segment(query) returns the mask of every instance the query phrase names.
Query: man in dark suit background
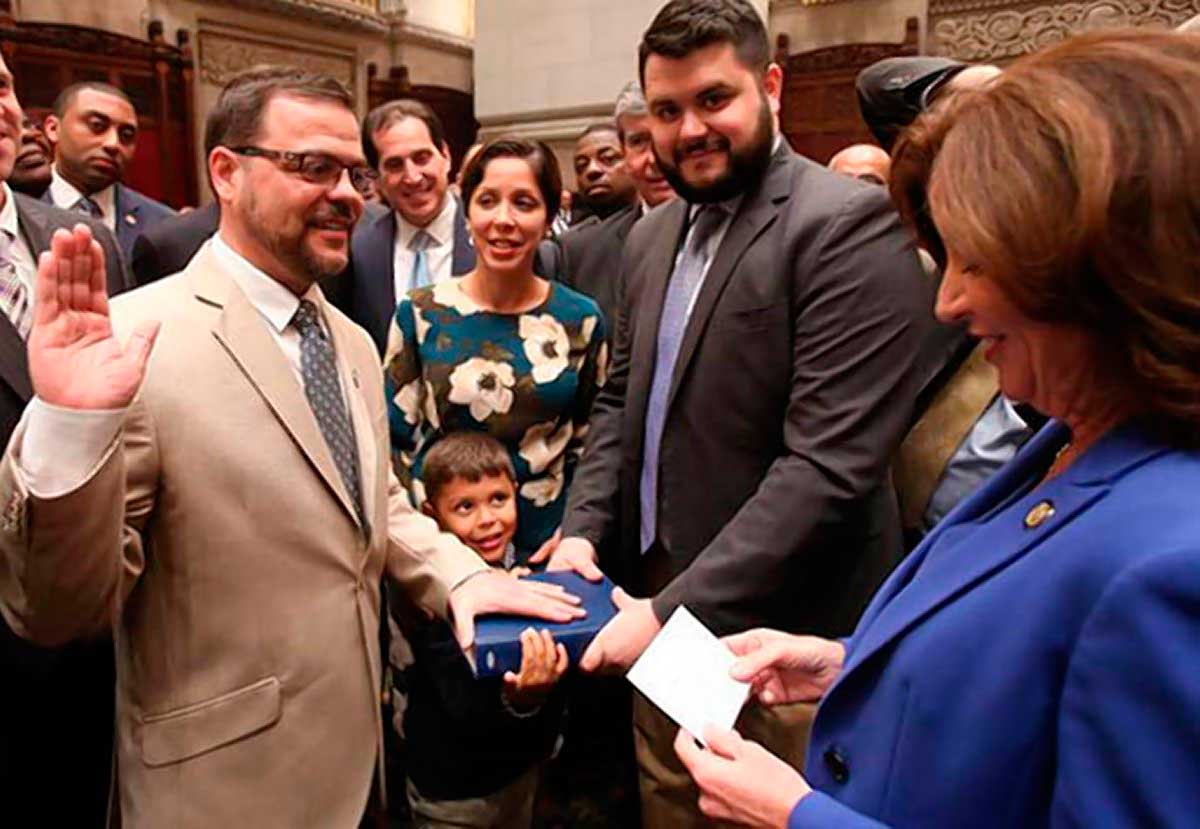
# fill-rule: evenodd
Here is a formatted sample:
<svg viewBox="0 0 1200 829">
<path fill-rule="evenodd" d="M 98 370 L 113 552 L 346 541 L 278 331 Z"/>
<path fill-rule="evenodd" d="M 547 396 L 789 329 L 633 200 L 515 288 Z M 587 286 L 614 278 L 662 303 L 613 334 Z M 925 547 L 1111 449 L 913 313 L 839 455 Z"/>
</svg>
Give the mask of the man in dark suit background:
<svg viewBox="0 0 1200 829">
<path fill-rule="evenodd" d="M 330 298 L 371 335 L 382 357 L 397 301 L 413 288 L 434 283 L 471 271 L 475 266 L 475 254 L 462 205 L 448 190 L 451 160 L 443 126 L 435 113 L 421 101 L 401 99 L 376 107 L 363 122 L 364 155 L 379 174 L 379 188 L 390 208 L 368 208 L 356 226 L 351 243 L 351 263 Z"/>
<path fill-rule="evenodd" d="M 174 216 L 152 227 L 138 237 L 133 246 L 131 268 L 135 282 L 139 287 L 180 271 L 186 266 L 205 241 L 215 233 L 219 222 L 219 204 L 214 201 L 204 207 Z"/>
<path fill-rule="evenodd" d="M 0 787 L 6 824 L 17 826 L 48 825 L 91 827 L 104 826 L 110 781 L 115 677 L 111 641 L 83 642 L 53 649 L 38 648 L 18 638 L 0 618 Z M 53 231 L 86 222 L 104 249 L 109 293 L 119 293 L 130 286 L 113 238 L 100 224 L 12 191 L 6 181 L 12 172 L 22 129 L 22 111 L 15 95 L 12 77 L 0 56 L 0 181 L 0 258 L 0 438 L 6 444 L 32 394 L 25 342 L 33 309 L 33 281 L 38 256 L 48 248 Z"/>
<path fill-rule="evenodd" d="M 152 226 L 176 214 L 170 207 L 123 185 L 121 181 L 134 155 L 138 130 L 137 114 L 131 100 L 122 90 L 104 83 L 85 81 L 68 86 L 56 98 L 52 113 L 45 118 L 44 131 L 55 148 L 55 160 L 50 185 L 44 198 L 61 209 L 75 211 L 99 220 L 115 236 L 126 263 L 130 260 L 136 238 Z"/>
<path fill-rule="evenodd" d="M 597 575 L 594 556 L 621 583 L 649 598 L 633 599 L 617 591 L 619 611 L 581 659 L 584 669 L 627 667 L 681 603 L 718 635 L 761 625 L 828 635 L 847 635 L 869 597 L 897 560 L 901 550 L 896 501 L 888 479 L 888 463 L 910 421 L 919 381 L 916 355 L 933 316 L 912 241 L 883 190 L 838 176 L 792 153 L 777 129 L 782 70 L 770 63 L 765 24 L 746 0 L 673 0 L 660 11 L 644 37 L 639 56 L 657 164 L 682 198 L 652 212 L 633 228 L 626 243 L 612 375 L 598 400 L 552 565 Z M 635 730 L 647 826 L 708 825 L 696 808 L 696 793 L 672 749 L 675 727 L 648 702 L 635 701 Z M 809 711 L 768 712 L 750 707 L 741 718 L 742 731 L 800 764 Z"/>
<path fill-rule="evenodd" d="M 662 174 L 653 155 L 648 114 L 640 85 L 632 81 L 622 91 L 615 105 L 614 118 L 624 155 L 624 167 L 636 190 L 637 201 L 602 221 L 589 220 L 563 234 L 559 240 L 544 243 L 540 252 L 544 272 L 595 299 L 600 306 L 608 323 L 610 341 L 615 328 L 618 277 L 625 240 L 631 228 L 646 212 L 675 197 L 675 192 Z"/>
<path fill-rule="evenodd" d="M 608 122 L 590 124 L 577 138 L 572 160 L 577 189 L 572 208 L 572 227 L 592 217 L 603 220 L 628 207 L 636 200 L 636 190 L 626 170 L 622 145 L 616 125 Z"/>
</svg>

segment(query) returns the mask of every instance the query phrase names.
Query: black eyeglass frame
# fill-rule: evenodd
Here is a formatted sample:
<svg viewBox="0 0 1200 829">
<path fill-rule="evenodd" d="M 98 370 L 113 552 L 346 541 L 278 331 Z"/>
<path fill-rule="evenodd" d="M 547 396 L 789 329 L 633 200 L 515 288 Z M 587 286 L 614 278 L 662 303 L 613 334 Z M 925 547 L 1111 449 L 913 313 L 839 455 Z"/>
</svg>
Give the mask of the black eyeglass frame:
<svg viewBox="0 0 1200 829">
<path fill-rule="evenodd" d="M 331 154 L 317 151 L 299 152 L 275 150 L 250 145 L 227 148 L 232 152 L 241 156 L 262 158 L 273 162 L 285 172 L 298 175 L 309 183 L 325 186 L 331 189 L 340 181 L 343 170 L 348 171 L 352 187 L 361 195 L 367 195 L 379 177 L 378 172 L 367 164 L 349 165 Z M 326 162 L 332 165 L 331 171 L 324 173 L 313 171 L 310 167 L 306 172 L 306 165 L 311 161 L 318 162 Z"/>
</svg>

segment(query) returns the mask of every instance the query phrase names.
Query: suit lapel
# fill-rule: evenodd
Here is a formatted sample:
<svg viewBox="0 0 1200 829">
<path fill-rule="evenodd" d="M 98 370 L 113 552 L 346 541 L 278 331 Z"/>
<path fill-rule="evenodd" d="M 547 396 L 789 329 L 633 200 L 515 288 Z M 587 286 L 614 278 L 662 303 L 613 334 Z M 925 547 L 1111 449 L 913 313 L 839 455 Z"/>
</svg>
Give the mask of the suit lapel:
<svg viewBox="0 0 1200 829">
<path fill-rule="evenodd" d="M 456 199 L 452 261 L 452 275 L 457 276 L 465 274 L 473 270 L 476 265 L 476 254 L 462 204 Z"/>
<path fill-rule="evenodd" d="M 1066 439 L 1066 429 L 1055 421 L 1042 430 L 1021 453 L 984 487 L 957 507 L 912 555 L 915 561 L 895 575 L 863 617 L 861 635 L 857 633 L 842 675 L 842 679 L 906 631 L 974 586 L 1023 557 L 1055 534 L 1108 493 L 1114 479 L 1131 466 L 1162 454 L 1166 449 L 1141 439 L 1128 427 L 1116 430 L 1097 444 L 1066 473 L 1021 497 L 1030 507 L 1045 501 L 1052 502 L 1054 514 L 1038 526 L 1028 527 L 1023 520 L 1028 510 L 1016 509 L 990 523 L 971 530 L 971 543 L 968 549 L 943 551 L 931 558 L 929 552 L 946 531 L 981 518 L 1007 498 L 1022 483 L 1046 468 Z"/>
<path fill-rule="evenodd" d="M 776 219 L 783 204 L 791 194 L 792 166 L 788 164 L 791 153 L 784 141 L 780 149 L 776 152 L 757 192 L 747 194 L 727 231 L 703 281 L 692 312 L 685 328 L 673 374 L 667 405 L 669 409 L 714 309 L 726 285 L 746 250 Z"/>
<path fill-rule="evenodd" d="M 382 339 L 386 342 L 388 325 L 394 312 L 398 299 L 395 293 L 395 242 L 398 230 L 395 212 L 389 209 L 376 223 L 369 247 L 370 255 L 366 288 L 370 295 L 368 307 L 372 309 L 374 323 L 377 331 L 382 331 Z"/>
<path fill-rule="evenodd" d="M 0 314 L 0 376 L 20 399 L 27 402 L 33 395 L 29 373 L 26 344 L 11 322 L 6 314 Z"/>
<path fill-rule="evenodd" d="M 132 250 L 132 246 L 140 231 L 140 207 L 136 204 L 126 204 L 133 201 L 127 198 L 125 188 L 118 183 L 114 188 L 114 224 L 119 245 L 126 255 Z"/>
<path fill-rule="evenodd" d="M 303 453 L 316 472 L 321 477 L 353 521 L 358 522 L 358 516 L 302 389 L 281 350 L 270 334 L 263 319 L 244 294 L 221 268 L 220 263 L 210 249 L 204 248 L 188 268 L 197 300 L 223 309 L 213 329 L 213 334 Z"/>
<path fill-rule="evenodd" d="M 334 347 L 342 382 L 347 391 L 347 398 L 358 451 L 360 484 L 366 521 L 376 523 L 387 518 L 372 515 L 377 493 L 377 457 L 375 437 L 372 422 L 361 387 L 364 382 L 382 383 L 382 375 L 361 376 L 358 369 L 350 360 L 351 349 L 346 332 L 334 324 L 331 311 L 326 306 L 324 313 Z M 370 526 L 363 528 L 365 532 L 370 533 Z"/>
</svg>

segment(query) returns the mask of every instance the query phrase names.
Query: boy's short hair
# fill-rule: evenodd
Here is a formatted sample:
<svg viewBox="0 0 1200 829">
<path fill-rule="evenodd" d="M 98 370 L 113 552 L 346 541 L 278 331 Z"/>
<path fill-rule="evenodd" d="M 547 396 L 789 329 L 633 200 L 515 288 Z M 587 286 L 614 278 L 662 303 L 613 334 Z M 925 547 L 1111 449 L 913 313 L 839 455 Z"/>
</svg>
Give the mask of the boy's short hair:
<svg viewBox="0 0 1200 829">
<path fill-rule="evenodd" d="M 467 430 L 450 433 L 433 445 L 425 456 L 421 467 L 421 478 L 427 500 L 433 502 L 444 487 L 456 479 L 462 478 L 472 483 L 478 483 L 482 478 L 503 475 L 515 484 L 516 475 L 509 453 L 499 441 L 485 432 Z"/>
</svg>

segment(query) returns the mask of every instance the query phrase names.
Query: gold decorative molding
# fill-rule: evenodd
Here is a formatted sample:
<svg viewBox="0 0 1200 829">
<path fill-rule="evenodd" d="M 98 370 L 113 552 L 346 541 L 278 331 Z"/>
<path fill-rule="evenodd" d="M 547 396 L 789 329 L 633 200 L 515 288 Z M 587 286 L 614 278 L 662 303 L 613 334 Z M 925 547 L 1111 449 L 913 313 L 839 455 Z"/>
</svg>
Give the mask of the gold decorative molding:
<svg viewBox="0 0 1200 829">
<path fill-rule="evenodd" d="M 204 82 L 221 87 L 237 73 L 253 66 L 263 64 L 302 64 L 304 68 L 330 75 L 344 84 L 353 92 L 356 88 L 356 60 L 353 53 L 338 53 L 309 42 L 290 42 L 273 40 L 252 34 L 200 28 L 198 42 L 198 64 L 201 78 Z"/>
<path fill-rule="evenodd" d="M 1015 3 L 1002 0 L 931 0 L 929 10 L 929 26 L 932 50 L 939 54 L 969 62 L 1007 62 L 1083 31 L 1112 26 L 1133 26 L 1157 24 L 1173 27 L 1200 12 L 1200 0 L 1087 0 L 1083 2 L 1041 3 Z"/>
</svg>

